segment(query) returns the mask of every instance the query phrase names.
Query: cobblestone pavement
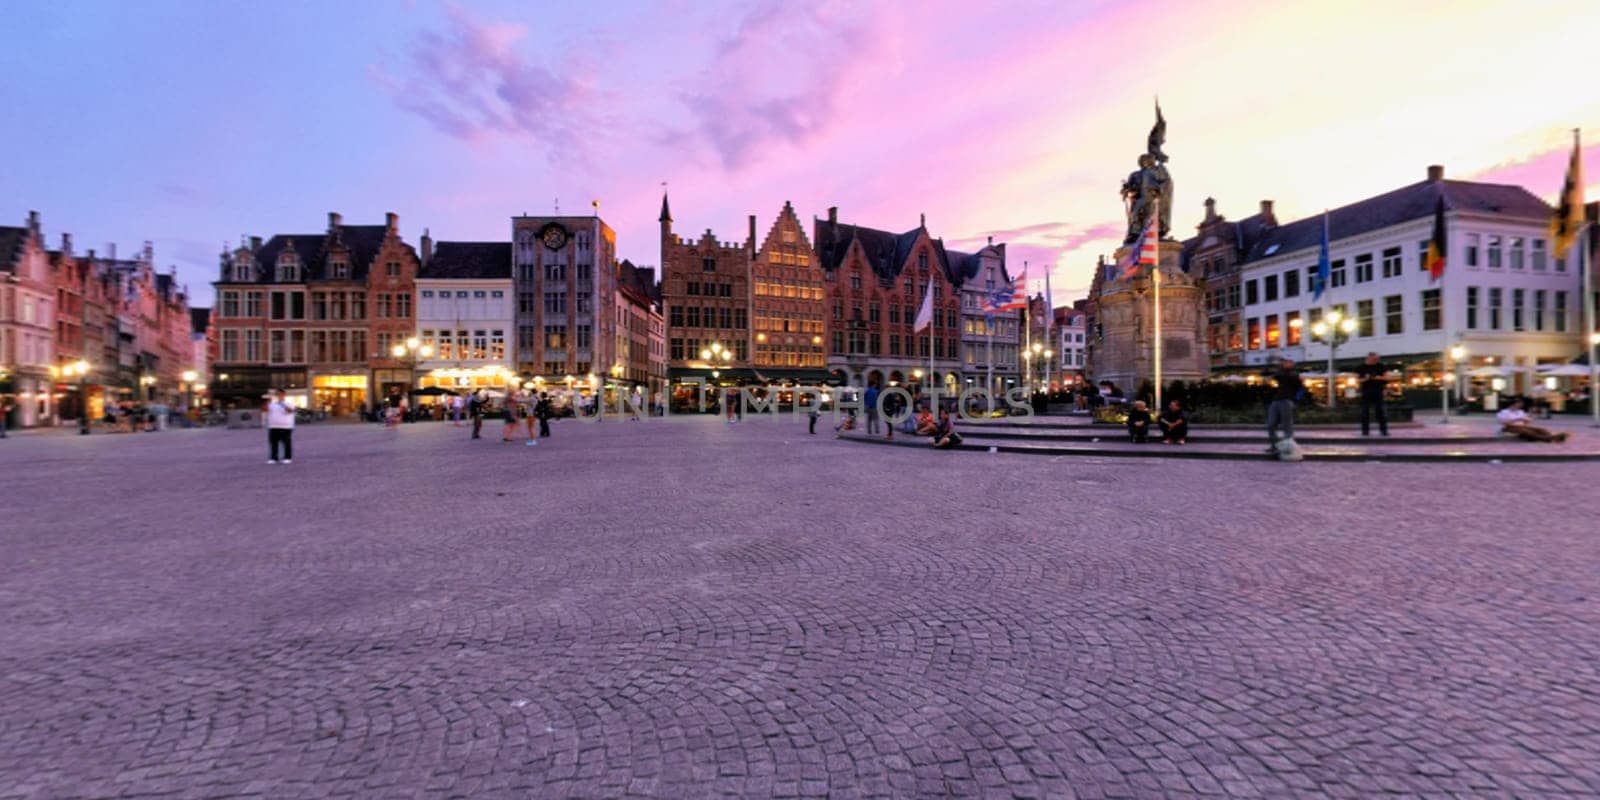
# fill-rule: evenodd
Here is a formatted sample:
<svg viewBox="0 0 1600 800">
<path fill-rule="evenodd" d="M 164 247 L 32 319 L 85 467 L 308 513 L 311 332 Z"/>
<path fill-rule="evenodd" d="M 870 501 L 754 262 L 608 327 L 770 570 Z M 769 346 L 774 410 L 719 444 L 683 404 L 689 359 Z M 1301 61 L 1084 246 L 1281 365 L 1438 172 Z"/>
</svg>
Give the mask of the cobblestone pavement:
<svg viewBox="0 0 1600 800">
<path fill-rule="evenodd" d="M 1600 465 L 1386 465 L 1052 459 L 857 446 L 803 433 L 803 423 L 561 423 L 538 448 L 467 439 L 449 425 L 303 427 L 293 466 L 267 466 L 259 430 L 0 440 L 6 513 L 0 548 L 0 797 L 239 796 L 917 796 L 1591 795 L 1600 791 L 1600 551 L 1593 510 Z"/>
</svg>

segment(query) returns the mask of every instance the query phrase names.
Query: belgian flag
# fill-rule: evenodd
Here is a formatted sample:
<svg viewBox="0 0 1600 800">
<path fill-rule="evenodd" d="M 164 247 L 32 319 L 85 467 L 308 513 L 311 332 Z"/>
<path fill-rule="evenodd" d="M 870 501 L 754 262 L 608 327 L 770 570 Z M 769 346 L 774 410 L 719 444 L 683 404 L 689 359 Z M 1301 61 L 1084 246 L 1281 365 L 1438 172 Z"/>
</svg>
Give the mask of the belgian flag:
<svg viewBox="0 0 1600 800">
<path fill-rule="evenodd" d="M 1442 278 L 1447 265 L 1447 244 L 1445 224 L 1445 206 L 1442 194 L 1437 202 L 1434 218 L 1433 232 L 1428 248 L 1425 263 L 1427 269 L 1435 282 Z"/>
<path fill-rule="evenodd" d="M 1550 227 L 1550 235 L 1553 241 L 1555 258 L 1565 258 L 1584 221 L 1584 206 L 1582 168 L 1578 130 L 1574 130 L 1574 144 L 1565 180 Z"/>
</svg>

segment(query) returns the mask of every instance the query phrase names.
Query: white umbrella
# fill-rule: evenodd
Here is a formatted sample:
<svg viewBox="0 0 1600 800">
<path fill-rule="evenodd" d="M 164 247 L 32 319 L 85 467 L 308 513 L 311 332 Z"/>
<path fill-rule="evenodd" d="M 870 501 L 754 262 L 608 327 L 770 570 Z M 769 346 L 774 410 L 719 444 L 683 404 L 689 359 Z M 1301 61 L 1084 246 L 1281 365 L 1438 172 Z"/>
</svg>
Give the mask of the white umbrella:
<svg viewBox="0 0 1600 800">
<path fill-rule="evenodd" d="M 1518 370 L 1509 367 L 1489 365 L 1470 370 L 1466 374 L 1473 377 L 1506 377 Z"/>
<path fill-rule="evenodd" d="M 1560 365 L 1551 365 L 1539 368 L 1539 375 L 1544 376 L 1569 377 L 1590 376 L 1590 367 L 1576 364 L 1562 364 Z"/>
</svg>

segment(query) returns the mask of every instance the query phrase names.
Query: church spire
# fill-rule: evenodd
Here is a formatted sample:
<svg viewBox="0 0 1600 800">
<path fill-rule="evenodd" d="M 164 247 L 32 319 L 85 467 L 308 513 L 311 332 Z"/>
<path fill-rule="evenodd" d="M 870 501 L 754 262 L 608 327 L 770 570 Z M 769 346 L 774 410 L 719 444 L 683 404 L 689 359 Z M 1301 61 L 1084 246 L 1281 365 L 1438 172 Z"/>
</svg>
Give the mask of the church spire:
<svg viewBox="0 0 1600 800">
<path fill-rule="evenodd" d="M 664 189 L 659 222 L 668 223 L 673 222 L 670 212 L 667 193 Z"/>
</svg>

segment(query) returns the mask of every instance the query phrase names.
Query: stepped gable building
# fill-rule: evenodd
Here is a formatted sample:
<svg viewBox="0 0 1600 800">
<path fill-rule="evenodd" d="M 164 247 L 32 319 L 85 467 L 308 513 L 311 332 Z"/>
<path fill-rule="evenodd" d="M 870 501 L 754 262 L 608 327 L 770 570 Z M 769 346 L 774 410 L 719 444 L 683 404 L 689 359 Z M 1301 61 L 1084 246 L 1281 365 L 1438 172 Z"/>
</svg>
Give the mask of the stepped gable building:
<svg viewBox="0 0 1600 800">
<path fill-rule="evenodd" d="M 617 358 L 610 371 L 611 383 L 620 385 L 626 390 L 637 389 L 650 395 L 663 389 L 665 377 L 665 326 L 660 310 L 660 287 L 655 278 L 654 270 L 647 267 L 637 267 L 626 259 L 618 264 L 617 319 L 615 351 Z"/>
<path fill-rule="evenodd" d="M 698 238 L 688 239 L 675 235 L 668 199 L 664 193 L 659 221 L 661 241 L 662 297 L 666 308 L 668 337 L 668 376 L 672 382 L 691 377 L 722 386 L 759 380 L 751 367 L 751 266 L 754 256 L 753 236 L 742 243 L 720 241 L 709 227 Z"/>
<path fill-rule="evenodd" d="M 952 264 L 942 240 L 932 237 L 922 221 L 917 228 L 899 234 L 839 222 L 837 207 L 831 207 L 826 219 L 815 220 L 813 241 L 823 273 L 830 328 L 828 366 L 836 379 L 853 385 L 936 382 L 948 391 L 956 390 L 961 380 L 960 331 L 962 263 Z M 928 330 L 913 332 L 917 313 L 930 283 L 933 295 L 931 366 Z"/>
<path fill-rule="evenodd" d="M 214 399 L 227 406 L 255 407 L 269 390 L 285 389 L 292 402 L 344 414 L 354 413 L 390 392 L 408 393 L 415 385 L 415 363 L 407 356 L 396 356 L 392 349 L 414 335 L 415 278 L 420 260 L 414 248 L 402 240 L 397 215 L 389 212 L 383 225 L 345 225 L 339 213 L 330 213 L 326 230 L 320 233 L 278 234 L 263 242 L 259 236 L 222 255 L 211 322 L 216 327 L 219 353 L 210 387 Z"/>
<path fill-rule="evenodd" d="M 767 383 L 788 381 L 815 384 L 827 380 L 827 315 L 823 275 L 801 221 L 790 202 L 786 201 L 755 254 L 751 267 L 752 277 L 751 319 L 753 332 L 752 365 L 760 381 Z M 749 218 L 751 242 L 755 242 L 757 218 L 753 215 Z"/>
<path fill-rule="evenodd" d="M 1331 272 L 1326 293 L 1313 300 L 1313 285 L 1324 221 L 1322 214 L 1261 230 L 1242 255 L 1240 273 L 1244 365 L 1266 365 L 1285 355 L 1312 365 L 1327 362 L 1329 347 L 1311 337 L 1312 326 L 1333 309 L 1357 323 L 1353 336 L 1337 350 L 1340 371 L 1352 367 L 1370 350 L 1405 373 L 1407 386 L 1436 386 L 1448 370 L 1462 371 L 1485 365 L 1508 368 L 1503 380 L 1508 391 L 1527 391 L 1533 366 L 1570 359 L 1581 352 L 1581 280 L 1575 254 L 1557 260 L 1547 240 L 1551 207 L 1520 186 L 1445 179 L 1443 166 L 1430 166 L 1423 180 L 1328 212 Z M 1442 280 L 1435 281 L 1423 266 L 1439 202 L 1443 201 L 1449 260 Z M 1443 364 L 1443 352 L 1458 344 L 1467 348 L 1466 364 Z"/>
<path fill-rule="evenodd" d="M 513 348 L 516 318 L 512 269 L 512 246 L 510 242 L 434 242 L 426 231 L 421 240 L 421 265 L 416 277 L 416 334 L 419 341 L 418 386 L 426 392 L 431 389 L 458 392 L 507 388 L 517 361 Z M 418 402 L 434 402 L 435 395 L 428 391 Z"/>
<path fill-rule="evenodd" d="M 989 313 L 984 312 L 985 301 L 995 301 L 1000 294 L 1009 301 L 1012 291 L 1012 280 L 1007 271 L 1004 244 L 995 245 L 991 237 L 985 247 L 972 254 L 946 249 L 946 253 L 961 281 L 961 336 L 959 353 L 964 386 L 979 387 L 989 384 L 992 391 L 999 393 L 1017 384 L 1019 376 L 1020 330 L 1021 310 L 1011 309 Z"/>
<path fill-rule="evenodd" d="M 1272 200 L 1262 200 L 1258 213 L 1237 221 L 1229 220 L 1216 211 L 1216 200 L 1207 197 L 1204 217 L 1197 227 L 1198 235 L 1182 243 L 1185 271 L 1204 280 L 1206 290 L 1207 338 L 1211 369 L 1243 365 L 1245 325 L 1241 268 L 1244 260 L 1264 234 L 1277 226 Z"/>
<path fill-rule="evenodd" d="M 52 368 L 54 364 L 55 290 L 51 283 L 49 260 L 37 211 L 29 211 L 24 227 L 0 226 L 0 403 L 13 406 L 7 421 L 13 427 L 34 426 L 50 420 L 54 413 L 52 401 Z"/>
</svg>

